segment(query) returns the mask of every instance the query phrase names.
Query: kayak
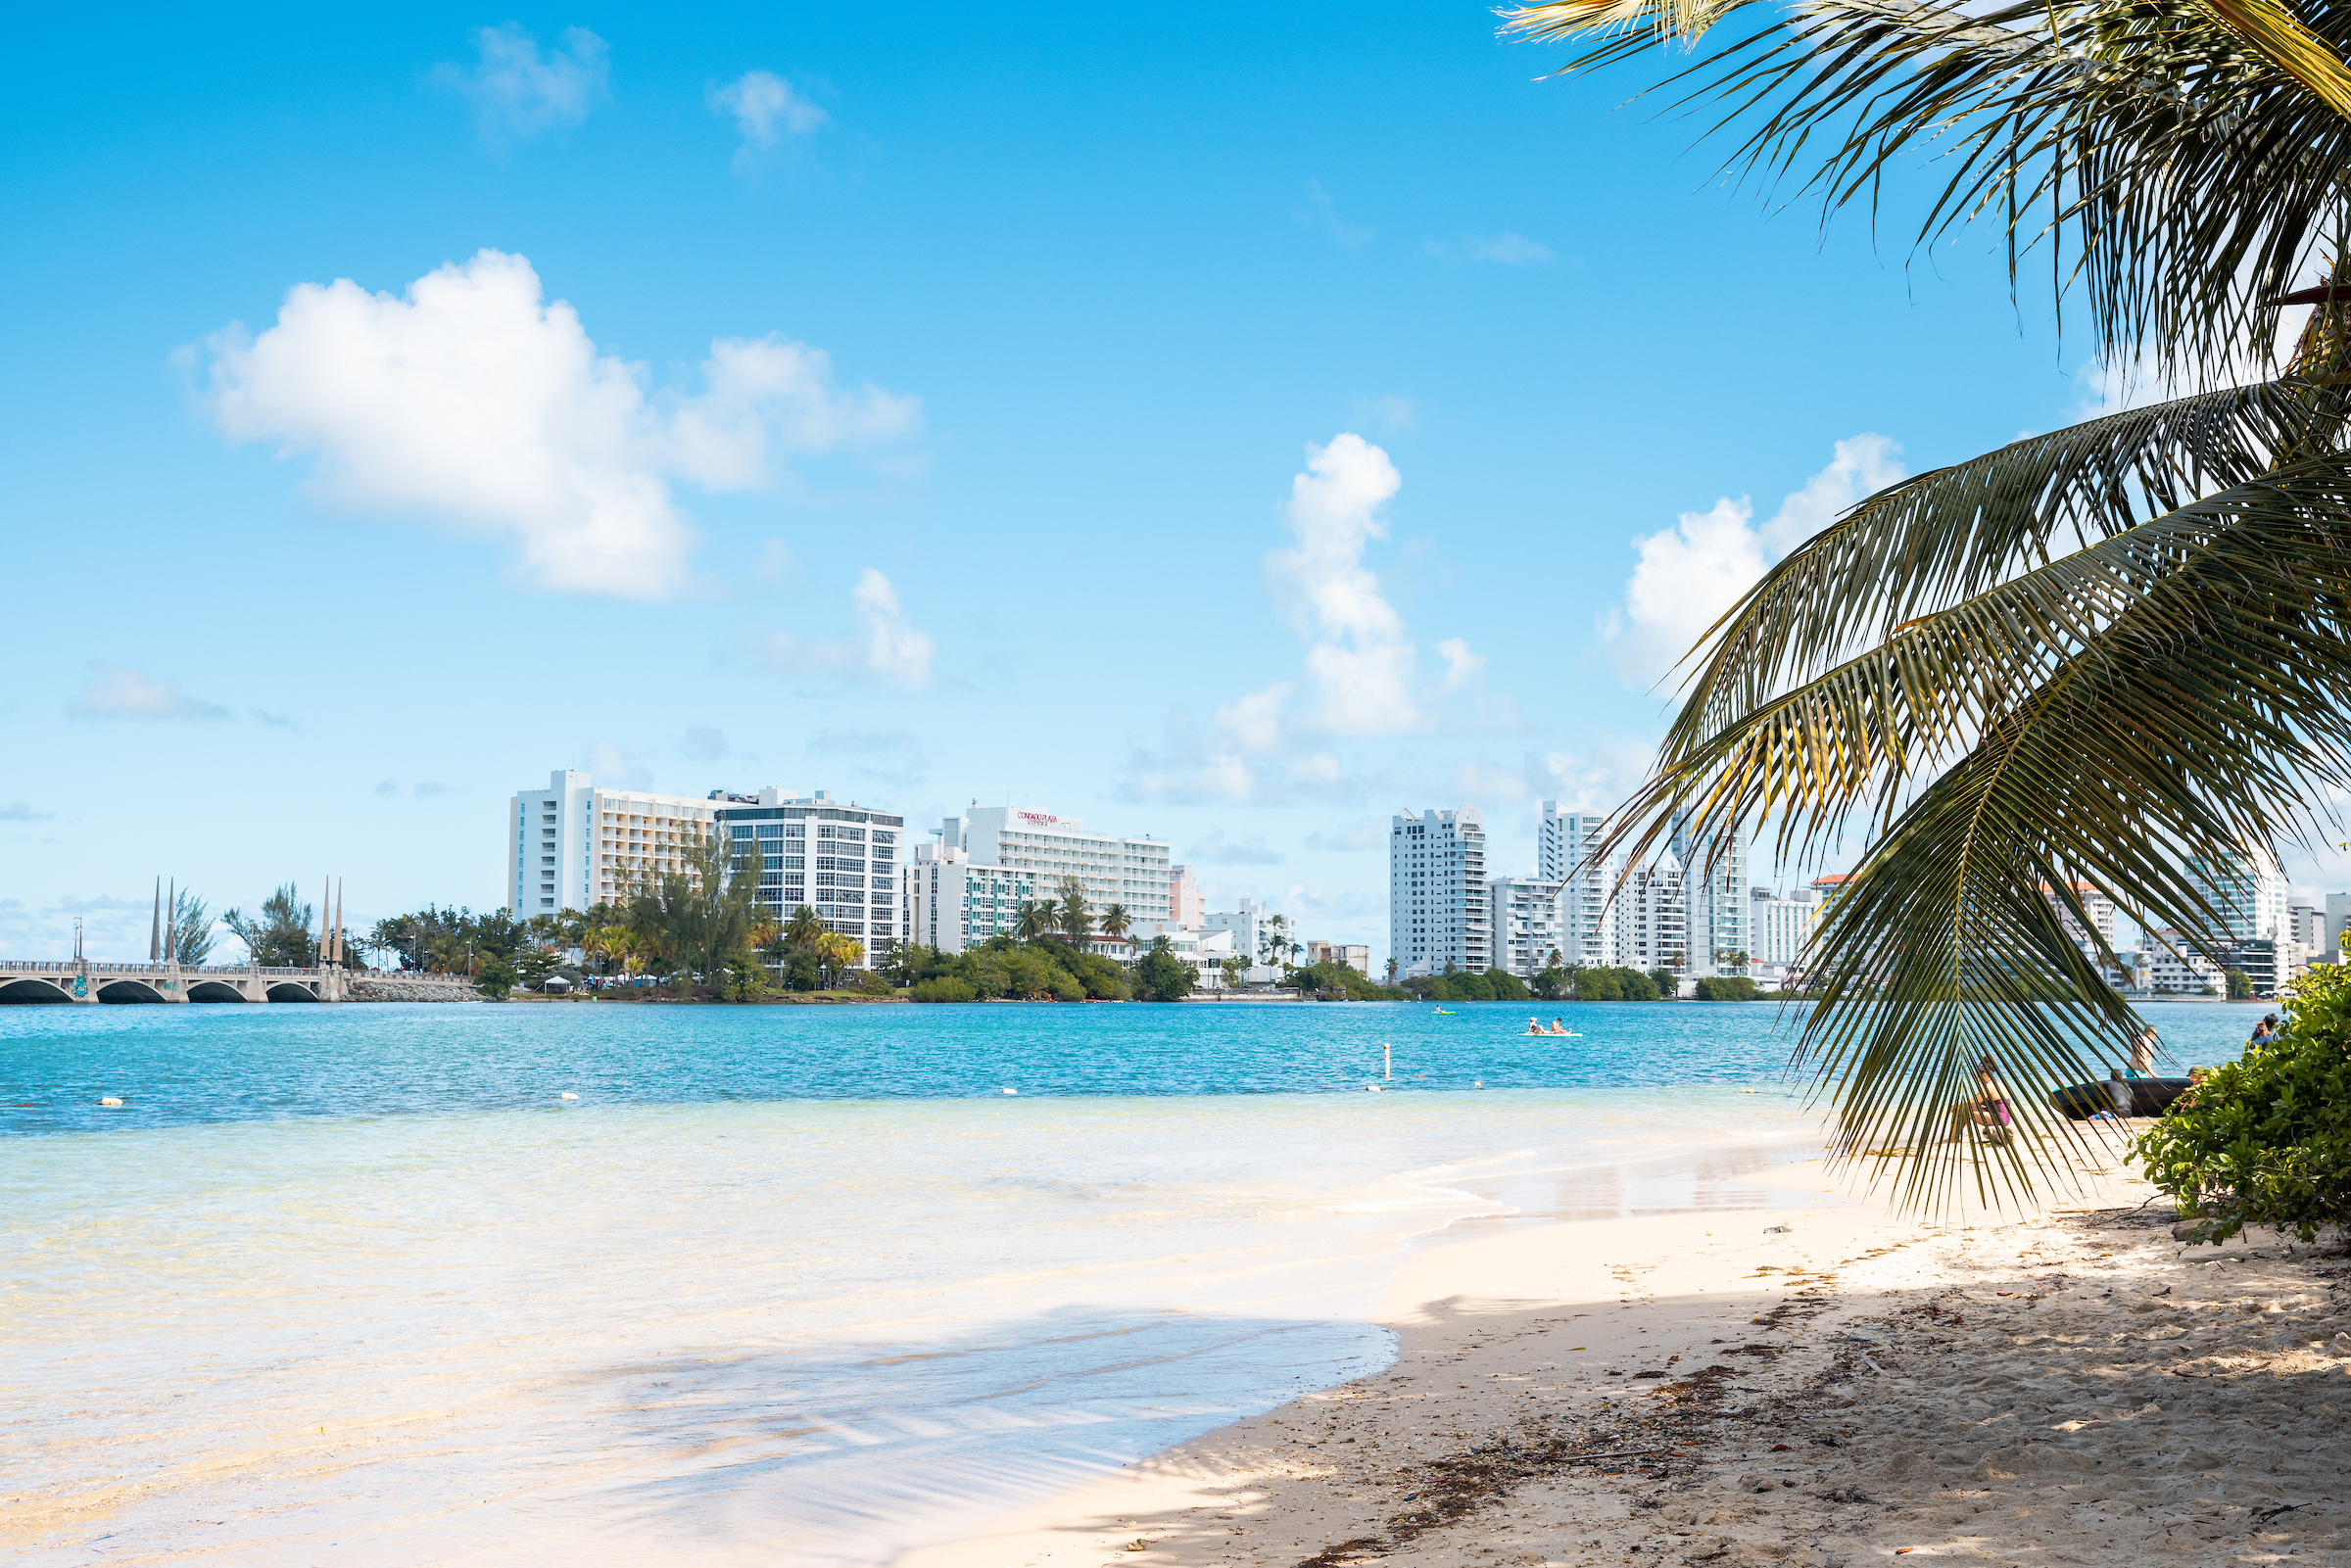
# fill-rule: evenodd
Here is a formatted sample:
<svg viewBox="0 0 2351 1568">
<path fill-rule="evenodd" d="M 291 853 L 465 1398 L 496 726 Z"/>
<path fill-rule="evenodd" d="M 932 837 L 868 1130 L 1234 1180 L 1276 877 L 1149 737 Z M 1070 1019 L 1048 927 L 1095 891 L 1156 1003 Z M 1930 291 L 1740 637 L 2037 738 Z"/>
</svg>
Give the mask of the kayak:
<svg viewBox="0 0 2351 1568">
<path fill-rule="evenodd" d="M 2110 1080 L 2067 1086 L 2050 1092 L 2050 1104 L 2070 1119 L 2079 1120 L 2113 1112 L 2115 1104 L 2110 1095 Z M 2124 1080 L 2131 1087 L 2133 1117 L 2161 1117 L 2192 1081 L 2184 1077 L 2141 1077 Z"/>
</svg>

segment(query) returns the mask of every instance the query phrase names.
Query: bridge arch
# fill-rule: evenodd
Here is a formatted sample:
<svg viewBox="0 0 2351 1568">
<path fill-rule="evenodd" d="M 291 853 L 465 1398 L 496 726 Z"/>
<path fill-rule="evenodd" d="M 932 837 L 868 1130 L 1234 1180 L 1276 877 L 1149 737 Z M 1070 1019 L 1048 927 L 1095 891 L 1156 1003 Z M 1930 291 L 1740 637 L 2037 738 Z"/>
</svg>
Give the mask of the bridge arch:
<svg viewBox="0 0 2351 1568">
<path fill-rule="evenodd" d="M 273 1003 L 288 1002 L 316 1002 L 318 998 L 314 991 L 299 983 L 291 981 L 280 981 L 269 985 L 266 993 L 268 1001 Z"/>
<path fill-rule="evenodd" d="M 187 999 L 190 1003 L 243 1003 L 247 1000 L 244 994 L 234 985 L 218 980 L 208 979 L 194 982 L 189 989 Z"/>
<path fill-rule="evenodd" d="M 20 976 L 0 984 L 0 1004 L 28 1004 L 65 1003 L 72 1001 L 72 996 L 54 981 L 41 976 Z"/>
<path fill-rule="evenodd" d="M 107 1004 L 161 1004 L 165 999 L 161 992 L 146 982 L 134 979 L 118 979 L 101 985 L 96 990 L 97 1001 Z"/>
</svg>

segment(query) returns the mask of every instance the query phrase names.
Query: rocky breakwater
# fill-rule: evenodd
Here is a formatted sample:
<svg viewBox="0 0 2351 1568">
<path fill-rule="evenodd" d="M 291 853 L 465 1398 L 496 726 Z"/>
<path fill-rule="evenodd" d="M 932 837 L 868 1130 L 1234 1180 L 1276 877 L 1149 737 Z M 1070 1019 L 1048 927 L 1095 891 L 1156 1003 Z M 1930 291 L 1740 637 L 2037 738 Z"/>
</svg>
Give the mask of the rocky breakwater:
<svg viewBox="0 0 2351 1568">
<path fill-rule="evenodd" d="M 469 980 L 454 976 L 444 979 L 396 981 L 354 976 L 347 983 L 347 999 L 356 1002 L 450 1003 L 479 1001 L 482 995 Z"/>
</svg>

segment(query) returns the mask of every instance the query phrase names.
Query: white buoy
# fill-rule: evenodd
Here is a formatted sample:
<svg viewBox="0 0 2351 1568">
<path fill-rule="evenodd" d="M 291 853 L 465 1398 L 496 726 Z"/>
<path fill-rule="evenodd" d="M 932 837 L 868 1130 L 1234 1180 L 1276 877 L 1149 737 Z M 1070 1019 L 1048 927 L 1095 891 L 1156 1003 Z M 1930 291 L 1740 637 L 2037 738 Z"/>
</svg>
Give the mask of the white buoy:
<svg viewBox="0 0 2351 1568">
<path fill-rule="evenodd" d="M 1383 1085 L 1375 1083 L 1364 1085 L 1365 1092 L 1384 1092 Z"/>
<path fill-rule="evenodd" d="M 121 1107 L 122 1101 L 117 1097 L 104 1097 L 97 1103 L 104 1107 Z"/>
<path fill-rule="evenodd" d="M 1473 1080 L 1473 1087 L 1482 1088 L 1482 1080 Z"/>
<path fill-rule="evenodd" d="M 1005 1095 L 1017 1095 L 1017 1089 L 1007 1086 L 1000 1091 Z"/>
<path fill-rule="evenodd" d="M 576 1093 L 566 1091 L 560 1094 L 560 1098 L 564 1100 L 576 1101 L 579 1097 Z"/>
<path fill-rule="evenodd" d="M 1383 1043 L 1383 1078 L 1392 1080 L 1392 1045 Z"/>
</svg>

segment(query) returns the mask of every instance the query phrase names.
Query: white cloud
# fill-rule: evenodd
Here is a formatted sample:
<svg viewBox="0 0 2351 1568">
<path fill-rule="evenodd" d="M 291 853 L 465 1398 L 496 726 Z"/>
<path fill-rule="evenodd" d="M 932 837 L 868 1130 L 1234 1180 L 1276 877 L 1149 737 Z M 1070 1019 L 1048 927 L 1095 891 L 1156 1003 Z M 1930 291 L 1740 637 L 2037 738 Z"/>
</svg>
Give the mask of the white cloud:
<svg viewBox="0 0 2351 1568">
<path fill-rule="evenodd" d="M 1435 649 L 1448 663 L 1443 687 L 1449 691 L 1459 689 L 1476 678 L 1487 667 L 1486 655 L 1472 651 L 1464 639 L 1455 638 L 1440 641 L 1434 644 Z"/>
<path fill-rule="evenodd" d="M 1565 812 L 1609 812 L 1621 805 L 1648 777 L 1655 756 L 1655 745 L 1595 733 L 1581 753 L 1554 751 L 1530 760 L 1525 773 L 1534 794 L 1559 801 L 1559 809 Z"/>
<path fill-rule="evenodd" d="M 1506 230 L 1494 235 L 1469 234 L 1453 241 L 1429 241 L 1425 249 L 1434 256 L 1494 262 L 1514 266 L 1545 263 L 1555 261 L 1555 254 L 1548 245 Z"/>
<path fill-rule="evenodd" d="M 70 718 L 85 719 L 221 721 L 230 717 L 228 708 L 190 695 L 177 682 L 94 660 L 90 661 L 82 689 L 65 707 Z"/>
<path fill-rule="evenodd" d="M 481 28 L 474 33 L 477 61 L 471 69 L 446 63 L 436 68 L 434 79 L 464 94 L 473 102 L 481 131 L 494 141 L 578 125 L 606 91 L 608 82 L 607 45 L 597 34 L 577 26 L 563 32 L 564 47 L 543 55 L 530 33 L 512 25 Z"/>
<path fill-rule="evenodd" d="M 1261 835 L 1242 840 L 1228 839 L 1220 830 L 1197 841 L 1186 859 L 1190 863 L 1252 866 L 1271 866 L 1282 864 L 1285 857 L 1271 847 Z"/>
<path fill-rule="evenodd" d="M 610 740 L 599 739 L 589 743 L 584 752 L 583 768 L 600 786 L 643 791 L 651 788 L 654 778 L 652 771 L 641 761 L 637 753 Z"/>
<path fill-rule="evenodd" d="M 671 496 L 671 474 L 715 490 L 756 488 L 772 481 L 770 451 L 815 452 L 887 441 L 919 428 L 919 403 L 873 388 L 836 390 L 823 353 L 776 338 L 717 340 L 702 367 L 706 389 L 661 411 L 648 404 L 638 367 L 600 354 L 569 304 L 543 304 L 540 279 L 526 258 L 485 250 L 463 264 L 445 264 L 398 296 L 364 291 L 349 279 L 292 289 L 273 326 L 253 339 L 234 327 L 215 337 L 210 411 L 224 437 L 318 454 L 321 485 L 354 507 L 422 512 L 517 543 L 530 577 L 548 590 L 658 599 L 685 581 L 692 532 Z"/>
<path fill-rule="evenodd" d="M 714 112 L 733 116 L 741 141 L 731 166 L 736 173 L 750 173 L 789 137 L 808 137 L 828 122 L 829 115 L 775 72 L 753 69 L 732 83 L 711 86 L 706 97 Z"/>
<path fill-rule="evenodd" d="M 1282 741 L 1281 717 L 1282 704 L 1295 688 L 1293 683 L 1281 682 L 1219 707 L 1216 716 L 1219 727 L 1230 735 L 1239 745 L 1251 750 L 1271 750 Z"/>
<path fill-rule="evenodd" d="M 1777 512 L 1759 528 L 1752 526 L 1753 508 L 1749 498 L 1720 498 L 1709 511 L 1682 513 L 1673 527 L 1634 541 L 1639 557 L 1620 607 L 1604 617 L 1601 630 L 1610 661 L 1625 684 L 1641 690 L 1654 687 L 1774 560 L 1859 500 L 1906 475 L 1896 444 L 1881 436 L 1866 434 L 1837 443 L 1832 462 L 1785 499 Z"/>
<path fill-rule="evenodd" d="M 1307 847 L 1320 851 L 1352 852 L 1371 849 L 1385 844 L 1389 836 L 1389 825 L 1379 819 L 1364 818 L 1333 833 L 1326 833 L 1319 830 L 1310 832 L 1305 840 Z"/>
<path fill-rule="evenodd" d="M 25 801 L 21 799 L 0 804 L 0 822 L 27 823 L 49 820 L 54 814 L 36 811 Z"/>
<path fill-rule="evenodd" d="M 727 737 L 723 730 L 710 726 L 693 726 L 686 731 L 682 742 L 682 748 L 688 756 L 699 761 L 714 761 L 724 759 L 731 754 Z"/>
<path fill-rule="evenodd" d="M 1552 250 L 1542 243 L 1507 231 L 1496 236 L 1473 238 L 1468 253 L 1476 260 L 1488 261 L 1510 265 L 1523 265 L 1550 261 L 1555 259 Z"/>
<path fill-rule="evenodd" d="M 1308 184 L 1308 209 L 1298 214 L 1301 220 L 1324 233 L 1339 244 L 1353 249 L 1367 242 L 1374 235 L 1372 228 L 1348 224 L 1340 217 L 1334 201 L 1318 180 L 1309 179 Z"/>
<path fill-rule="evenodd" d="M 1358 399 L 1357 405 L 1364 422 L 1390 434 L 1410 432 L 1418 426 L 1417 407 L 1414 401 L 1400 396 L 1385 395 L 1367 400 Z"/>
<path fill-rule="evenodd" d="M 762 651 L 771 668 L 828 671 L 875 679 L 919 689 L 934 681 L 935 640 L 913 626 L 904 613 L 892 583 L 880 570 L 866 567 L 850 596 L 857 632 L 852 639 L 840 641 L 809 641 L 781 631 L 769 638 Z"/>
<path fill-rule="evenodd" d="M 1296 627 L 1316 638 L 1305 658 L 1317 705 L 1309 723 L 1329 734 L 1355 736 L 1392 735 L 1413 729 L 1419 717 L 1412 689 L 1415 651 L 1406 637 L 1403 621 L 1381 592 L 1377 577 L 1362 563 L 1367 544 L 1387 534 L 1377 510 L 1401 488 L 1401 477 L 1384 451 L 1352 433 L 1341 433 L 1326 447 L 1308 446 L 1308 471 L 1295 476 L 1288 513 L 1297 546 L 1268 554 L 1264 564 L 1276 597 Z"/>
</svg>

